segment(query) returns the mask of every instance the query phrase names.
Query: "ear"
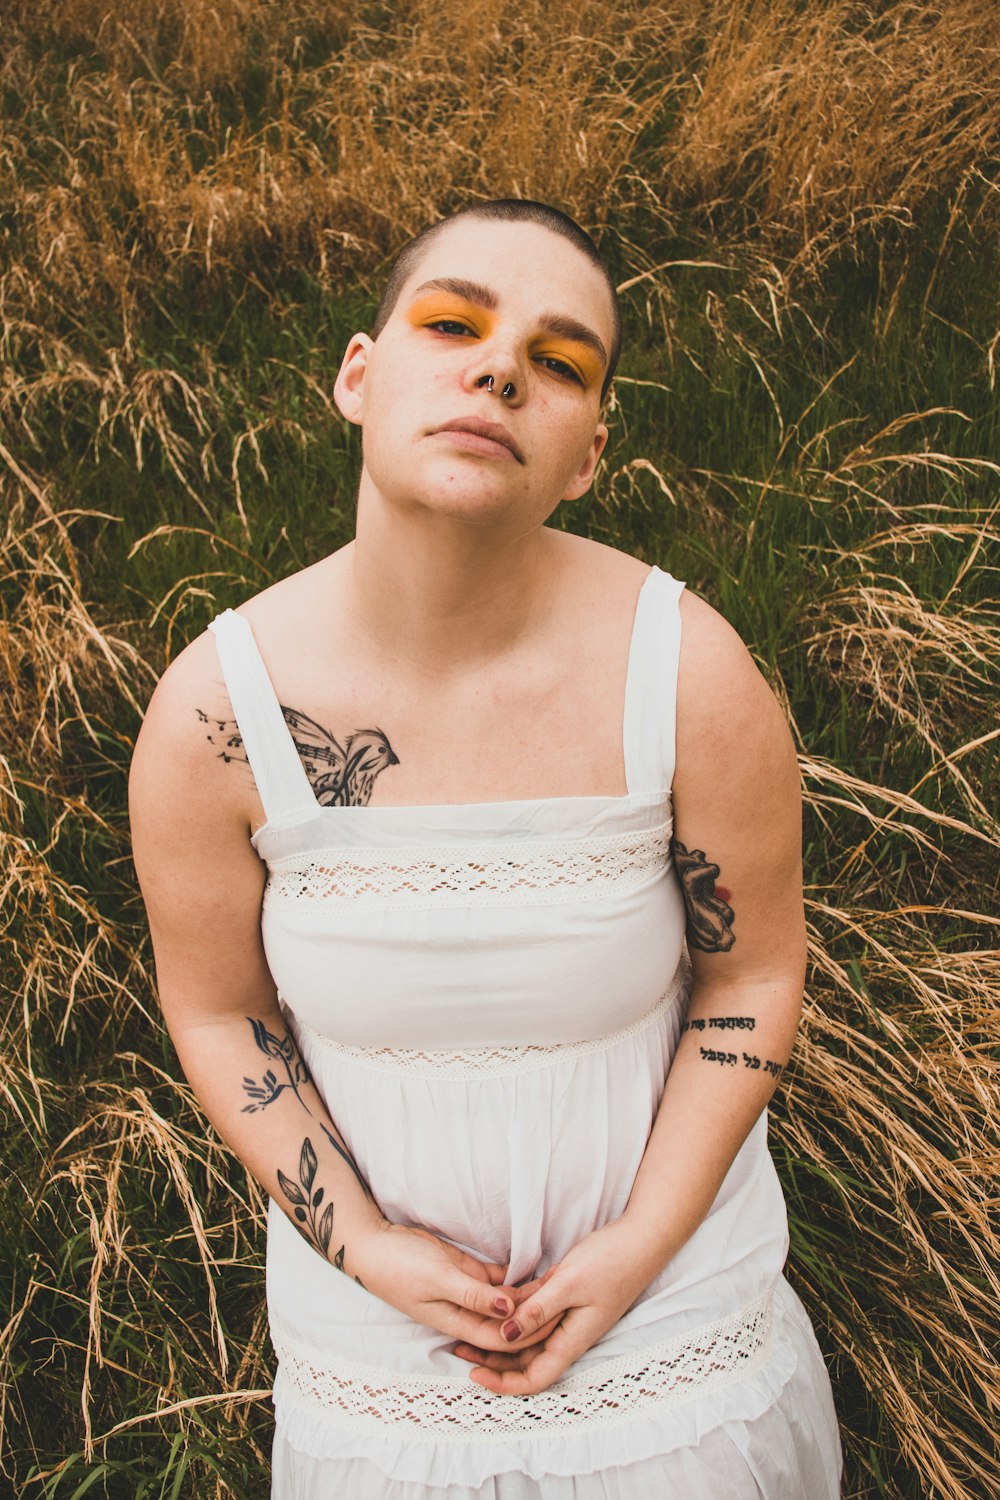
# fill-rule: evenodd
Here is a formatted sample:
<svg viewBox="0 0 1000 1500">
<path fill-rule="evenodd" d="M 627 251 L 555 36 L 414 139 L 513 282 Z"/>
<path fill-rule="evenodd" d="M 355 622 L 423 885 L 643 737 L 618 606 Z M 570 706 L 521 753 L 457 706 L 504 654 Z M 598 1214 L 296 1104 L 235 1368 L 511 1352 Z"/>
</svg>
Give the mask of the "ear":
<svg viewBox="0 0 1000 1500">
<path fill-rule="evenodd" d="M 374 345 L 370 335 L 359 333 L 353 336 L 345 353 L 334 387 L 334 399 L 342 415 L 351 423 L 361 426 L 363 415 L 363 386 L 369 352 Z"/>
<path fill-rule="evenodd" d="M 589 489 L 600 457 L 608 439 L 608 427 L 603 423 L 599 423 L 585 458 L 576 474 L 567 486 L 562 498 L 567 501 L 579 498 Z"/>
</svg>

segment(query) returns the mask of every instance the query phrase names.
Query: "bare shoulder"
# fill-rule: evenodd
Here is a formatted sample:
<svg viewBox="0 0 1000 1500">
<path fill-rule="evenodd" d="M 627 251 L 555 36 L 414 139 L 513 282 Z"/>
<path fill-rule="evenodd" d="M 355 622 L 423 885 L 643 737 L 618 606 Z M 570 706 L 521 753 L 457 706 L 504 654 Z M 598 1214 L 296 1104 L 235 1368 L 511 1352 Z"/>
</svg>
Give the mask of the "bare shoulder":
<svg viewBox="0 0 1000 1500">
<path fill-rule="evenodd" d="M 209 817 L 214 828 L 227 822 L 245 830 L 249 825 L 251 778 L 233 775 L 227 759 L 226 743 L 234 728 L 233 711 L 223 679 L 213 635 L 206 630 L 189 644 L 166 669 L 149 702 L 133 755 L 129 786 L 130 806 L 133 816 L 168 817 L 175 826 L 182 827 Z"/>
<path fill-rule="evenodd" d="M 577 591 L 593 601 L 599 601 L 606 605 L 612 614 L 625 613 L 633 604 L 639 589 L 650 571 L 649 565 L 633 555 L 599 542 L 570 533 L 552 532 L 556 557 L 568 565 L 567 573 Z"/>
<path fill-rule="evenodd" d="M 761 768 L 765 763 L 793 758 L 792 739 L 780 705 L 740 635 L 715 608 L 686 588 L 680 603 L 682 628 L 677 697 L 677 741 L 678 771 L 687 771 L 696 763 L 707 768 L 722 755 L 737 754 L 741 766 Z"/>
</svg>

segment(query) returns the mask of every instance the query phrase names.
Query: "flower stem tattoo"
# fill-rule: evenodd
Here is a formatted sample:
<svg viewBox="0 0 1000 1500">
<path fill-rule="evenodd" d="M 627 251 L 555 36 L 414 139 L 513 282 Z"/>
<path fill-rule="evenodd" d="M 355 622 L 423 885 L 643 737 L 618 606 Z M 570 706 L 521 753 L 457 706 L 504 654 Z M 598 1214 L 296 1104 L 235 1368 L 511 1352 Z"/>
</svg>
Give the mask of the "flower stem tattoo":
<svg viewBox="0 0 1000 1500">
<path fill-rule="evenodd" d="M 304 1238 L 327 1258 L 332 1235 L 334 1208 L 332 1201 L 324 1209 L 321 1217 L 317 1217 L 324 1198 L 324 1190 L 322 1186 L 313 1191 L 318 1160 L 310 1139 L 305 1137 L 301 1150 L 299 1164 L 299 1180 L 297 1185 L 279 1169 L 276 1176 L 286 1197 L 293 1206 L 294 1219 Z M 340 1250 L 341 1267 L 344 1250 Z"/>
<path fill-rule="evenodd" d="M 283 1038 L 278 1038 L 268 1031 L 262 1020 L 246 1017 L 252 1027 L 257 1047 L 266 1057 L 281 1061 L 287 1080 L 279 1083 L 274 1070 L 267 1069 L 260 1084 L 246 1075 L 243 1080 L 244 1090 L 254 1102 L 244 1105 L 242 1112 L 251 1113 L 262 1110 L 272 1103 L 287 1089 L 291 1089 L 303 1108 L 307 1108 L 299 1092 L 299 1085 L 310 1082 L 310 1076 L 290 1034 L 286 1032 Z"/>
<path fill-rule="evenodd" d="M 675 863 L 687 911 L 687 936 L 689 947 L 705 952 L 727 952 L 736 941 L 732 928 L 736 913 L 728 903 L 729 891 L 715 883 L 721 867 L 707 860 L 703 850 L 687 850 L 684 844 L 674 840 L 672 845 Z"/>
<path fill-rule="evenodd" d="M 257 1047 L 267 1058 L 281 1062 L 285 1080 L 280 1082 L 274 1069 L 266 1070 L 260 1083 L 245 1075 L 242 1086 L 252 1102 L 242 1108 L 245 1114 L 265 1110 L 286 1091 L 290 1091 L 309 1118 L 316 1119 L 300 1092 L 300 1086 L 311 1082 L 309 1071 L 290 1033 L 277 1037 L 268 1030 L 263 1020 L 247 1016 Z M 292 1207 L 293 1220 L 306 1242 L 328 1259 L 334 1220 L 334 1206 L 331 1200 L 320 1213 L 326 1191 L 322 1186 L 314 1187 L 318 1161 L 312 1141 L 306 1136 L 300 1152 L 297 1183 L 278 1168 L 277 1176 L 282 1192 Z M 351 1169 L 367 1199 L 372 1199 L 371 1191 L 350 1155 L 323 1121 L 319 1119 L 318 1124 L 330 1144 Z M 344 1271 L 345 1248 L 343 1244 L 331 1260 L 336 1269 Z M 355 1282 L 364 1287 L 360 1277 L 354 1275 Z"/>
</svg>

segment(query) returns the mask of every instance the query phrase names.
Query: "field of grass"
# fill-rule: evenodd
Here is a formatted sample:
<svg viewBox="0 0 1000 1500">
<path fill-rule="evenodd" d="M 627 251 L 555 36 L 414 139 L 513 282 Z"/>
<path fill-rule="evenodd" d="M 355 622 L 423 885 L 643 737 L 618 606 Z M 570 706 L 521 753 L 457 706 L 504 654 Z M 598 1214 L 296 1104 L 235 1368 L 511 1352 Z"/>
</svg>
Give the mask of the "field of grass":
<svg viewBox="0 0 1000 1500">
<path fill-rule="evenodd" d="M 611 442 L 591 494 L 555 519 L 685 577 L 739 628 L 787 708 L 802 759 L 811 958 L 803 1033 L 773 1114 L 772 1141 L 793 1222 L 789 1275 L 808 1306 L 834 1378 L 852 1500 L 986 1497 L 1000 1492 L 997 1377 L 1000 951 L 998 944 L 1000 362 L 1000 14 L 980 0 L 863 5 L 844 0 L 547 0 L 355 0 L 9 0 L 0 10 L 0 1030 L 4 1169 L 0 1182 L 0 1490 L 28 1497 L 259 1500 L 266 1495 L 272 1362 L 263 1313 L 261 1193 L 214 1138 L 184 1082 L 158 1016 L 148 937 L 129 855 L 125 789 L 131 746 L 158 672 L 216 613 L 349 539 L 359 447 L 329 399 L 345 338 L 368 321 L 391 252 L 439 213 L 478 196 L 539 196 L 567 208 L 598 236 L 623 287 L 627 343 L 610 410 Z"/>
</svg>

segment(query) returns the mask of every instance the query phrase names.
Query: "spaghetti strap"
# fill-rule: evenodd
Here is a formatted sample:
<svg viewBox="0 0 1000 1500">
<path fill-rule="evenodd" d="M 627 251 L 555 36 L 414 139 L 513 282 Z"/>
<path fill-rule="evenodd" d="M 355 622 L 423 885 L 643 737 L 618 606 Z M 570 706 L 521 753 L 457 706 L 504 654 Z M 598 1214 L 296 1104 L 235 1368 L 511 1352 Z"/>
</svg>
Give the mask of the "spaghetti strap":
<svg viewBox="0 0 1000 1500">
<path fill-rule="evenodd" d="M 208 626 L 214 635 L 224 681 L 268 824 L 314 813 L 318 805 L 247 618 L 229 608 L 214 619 Z"/>
<path fill-rule="evenodd" d="M 676 703 L 681 636 L 680 598 L 685 584 L 654 566 L 640 593 L 636 609 L 626 691 L 623 732 L 626 781 L 629 795 L 671 790 L 676 753 Z"/>
</svg>

